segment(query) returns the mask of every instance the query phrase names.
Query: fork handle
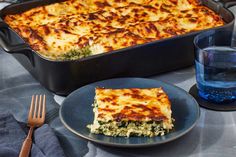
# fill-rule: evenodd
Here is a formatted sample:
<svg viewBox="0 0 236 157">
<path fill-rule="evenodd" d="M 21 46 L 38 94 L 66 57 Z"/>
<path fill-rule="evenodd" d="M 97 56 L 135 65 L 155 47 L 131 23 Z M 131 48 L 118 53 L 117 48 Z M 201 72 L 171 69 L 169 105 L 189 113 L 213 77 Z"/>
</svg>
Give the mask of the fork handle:
<svg viewBox="0 0 236 157">
<path fill-rule="evenodd" d="M 22 146 L 21 149 L 19 156 L 20 157 L 28 157 L 31 149 L 32 141 L 32 136 L 34 127 L 30 127 L 30 129 L 26 138 L 25 141 L 24 141 Z"/>
</svg>

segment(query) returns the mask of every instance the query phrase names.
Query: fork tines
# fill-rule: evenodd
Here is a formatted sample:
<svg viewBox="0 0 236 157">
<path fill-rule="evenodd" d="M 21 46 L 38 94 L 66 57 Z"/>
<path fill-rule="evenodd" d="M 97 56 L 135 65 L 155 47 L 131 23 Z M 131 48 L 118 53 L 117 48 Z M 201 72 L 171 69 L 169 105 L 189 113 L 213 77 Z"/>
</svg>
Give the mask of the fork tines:
<svg viewBox="0 0 236 157">
<path fill-rule="evenodd" d="M 33 118 L 40 118 L 45 119 L 45 105 L 46 97 L 45 95 L 41 96 L 43 95 L 32 95 L 31 105 L 30 108 L 29 113 L 28 117 L 29 115 L 28 119 Z"/>
</svg>

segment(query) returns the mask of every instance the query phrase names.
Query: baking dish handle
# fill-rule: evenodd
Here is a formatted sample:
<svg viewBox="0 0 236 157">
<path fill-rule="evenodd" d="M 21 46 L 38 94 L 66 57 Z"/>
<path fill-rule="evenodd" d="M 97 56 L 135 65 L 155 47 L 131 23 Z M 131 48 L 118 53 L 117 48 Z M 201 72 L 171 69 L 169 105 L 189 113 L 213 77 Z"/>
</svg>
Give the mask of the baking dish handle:
<svg viewBox="0 0 236 157">
<path fill-rule="evenodd" d="M 236 5 L 236 1 L 234 0 L 215 0 L 216 2 L 220 2 L 225 8 L 229 8 Z"/>
<path fill-rule="evenodd" d="M 0 47 L 5 51 L 8 53 L 14 54 L 12 53 L 20 53 L 25 55 L 26 56 L 27 56 L 33 66 L 33 59 L 31 53 L 31 48 L 25 43 L 18 44 L 14 45 L 12 45 L 10 41 L 11 35 L 10 33 L 11 29 L 9 29 L 8 25 L 3 22 L 0 22 Z"/>
</svg>

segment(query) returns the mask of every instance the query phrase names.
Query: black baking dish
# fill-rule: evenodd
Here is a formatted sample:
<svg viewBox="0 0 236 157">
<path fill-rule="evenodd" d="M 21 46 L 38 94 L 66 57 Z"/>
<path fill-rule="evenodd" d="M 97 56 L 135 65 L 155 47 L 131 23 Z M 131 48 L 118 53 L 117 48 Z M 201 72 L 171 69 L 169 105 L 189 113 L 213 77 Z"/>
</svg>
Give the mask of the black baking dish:
<svg viewBox="0 0 236 157">
<path fill-rule="evenodd" d="M 7 52 L 12 54 L 44 87 L 53 92 L 60 95 L 66 95 L 79 87 L 92 82 L 104 79 L 119 77 L 144 77 L 181 68 L 188 66 L 193 65 L 194 61 L 194 51 L 193 38 L 201 31 L 190 33 L 183 35 L 139 45 L 126 48 L 107 53 L 92 56 L 74 61 L 54 61 L 46 59 L 33 50 L 2 20 L 0 23 L 0 46 Z M 223 18 L 226 24 L 223 26 L 211 29 L 222 29 L 233 30 L 234 22 L 234 15 L 226 8 L 236 4 L 236 2 L 227 0 L 221 3 L 210 0 L 202 0 L 202 4 L 213 10 Z M 0 17 L 3 19 L 5 15 L 19 13 L 38 6 L 58 2 L 58 0 L 36 0 L 34 1 L 29 1 L 10 5 L 0 11 Z"/>
</svg>

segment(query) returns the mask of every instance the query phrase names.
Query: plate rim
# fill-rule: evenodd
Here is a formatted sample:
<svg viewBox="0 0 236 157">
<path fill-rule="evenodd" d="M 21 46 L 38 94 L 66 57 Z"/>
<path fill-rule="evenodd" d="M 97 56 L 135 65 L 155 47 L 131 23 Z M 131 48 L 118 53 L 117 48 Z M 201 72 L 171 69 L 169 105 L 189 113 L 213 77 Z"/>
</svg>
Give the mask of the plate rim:
<svg viewBox="0 0 236 157">
<path fill-rule="evenodd" d="M 83 139 L 100 144 L 108 146 L 127 148 L 150 147 L 151 146 L 153 146 L 163 144 L 173 141 L 185 135 L 186 134 L 195 127 L 200 118 L 200 113 L 201 115 L 200 108 L 200 107 L 198 103 L 193 96 L 183 89 L 173 84 L 168 83 L 164 81 L 157 80 L 149 78 L 133 77 L 121 77 L 117 78 L 107 79 L 91 83 L 78 88 L 68 95 L 63 101 L 60 106 L 59 115 L 59 117 L 63 125 L 70 131 Z M 67 99 L 73 95 L 78 91 L 78 89 L 82 88 L 91 84 L 95 84 L 100 82 L 104 82 L 109 80 L 118 80 L 120 79 L 140 79 L 148 81 L 148 80 L 150 81 L 151 80 L 157 82 L 161 82 L 167 85 L 172 86 L 183 92 L 187 95 L 195 102 L 197 109 L 197 111 L 196 112 L 198 116 L 197 117 L 192 125 L 181 133 L 176 136 L 173 137 L 161 142 L 156 142 L 148 144 L 125 144 L 113 143 L 109 143 L 99 140 L 85 136 L 79 133 L 69 126 L 64 120 L 62 116 L 62 111 L 63 105 L 66 100 Z"/>
</svg>

